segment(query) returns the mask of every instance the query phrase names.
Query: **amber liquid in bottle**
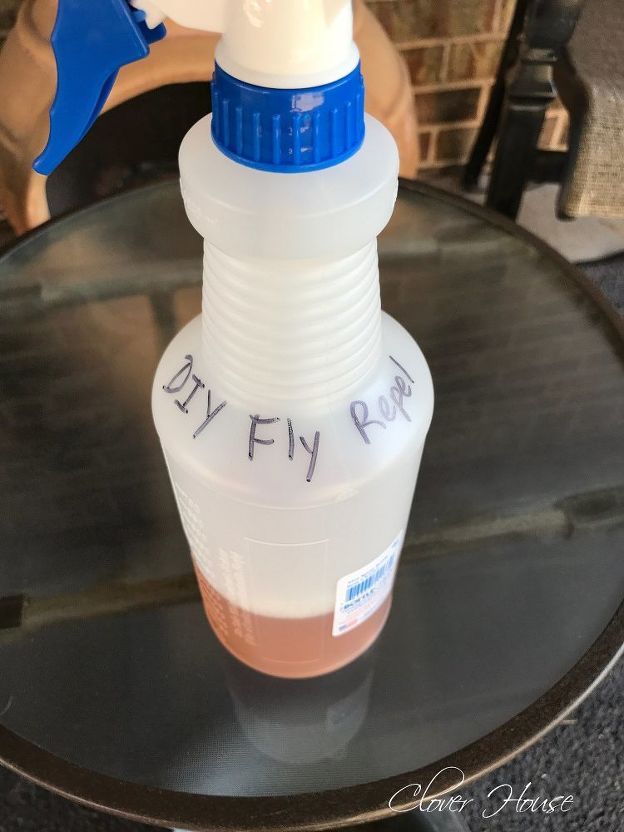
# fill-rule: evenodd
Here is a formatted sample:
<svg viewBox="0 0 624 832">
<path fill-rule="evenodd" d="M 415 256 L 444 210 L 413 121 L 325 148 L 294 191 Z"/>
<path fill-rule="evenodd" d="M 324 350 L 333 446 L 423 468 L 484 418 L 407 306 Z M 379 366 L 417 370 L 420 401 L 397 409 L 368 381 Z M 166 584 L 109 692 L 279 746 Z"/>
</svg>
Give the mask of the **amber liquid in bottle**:
<svg viewBox="0 0 624 832">
<path fill-rule="evenodd" d="M 245 664 L 261 672 L 285 678 L 306 678 L 329 673 L 345 665 L 363 653 L 374 642 L 384 625 L 389 613 L 392 600 L 391 593 L 374 613 L 365 621 L 350 631 L 337 636 L 332 635 L 334 612 L 322 615 L 297 618 L 268 617 L 244 610 L 231 602 L 213 588 L 196 566 L 196 572 L 205 612 L 217 637 L 224 647 Z"/>
</svg>

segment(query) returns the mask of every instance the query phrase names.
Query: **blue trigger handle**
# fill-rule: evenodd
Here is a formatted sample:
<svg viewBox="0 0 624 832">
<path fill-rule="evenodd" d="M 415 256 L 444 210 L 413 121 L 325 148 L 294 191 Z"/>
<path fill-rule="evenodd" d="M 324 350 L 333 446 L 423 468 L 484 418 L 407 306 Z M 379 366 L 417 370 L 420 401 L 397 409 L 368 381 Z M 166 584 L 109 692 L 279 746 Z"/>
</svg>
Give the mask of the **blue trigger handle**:
<svg viewBox="0 0 624 832">
<path fill-rule="evenodd" d="M 59 165 L 90 129 L 106 102 L 121 67 L 145 57 L 149 54 L 151 44 L 165 38 L 166 30 L 162 24 L 151 30 L 146 24 L 144 13 L 131 7 L 125 0 L 59 0 L 56 20 L 51 39 L 57 67 L 57 82 L 56 93 L 50 109 L 50 129 L 47 145 L 32 165 L 36 172 L 48 175 Z"/>
</svg>

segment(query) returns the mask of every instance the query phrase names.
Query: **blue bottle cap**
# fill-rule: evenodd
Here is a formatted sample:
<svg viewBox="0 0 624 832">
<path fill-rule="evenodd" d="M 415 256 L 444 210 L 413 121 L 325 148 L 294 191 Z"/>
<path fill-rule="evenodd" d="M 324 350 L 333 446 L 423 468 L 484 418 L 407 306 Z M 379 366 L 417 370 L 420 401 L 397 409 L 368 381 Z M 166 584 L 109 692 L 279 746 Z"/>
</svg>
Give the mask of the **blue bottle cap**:
<svg viewBox="0 0 624 832">
<path fill-rule="evenodd" d="M 317 170 L 333 166 L 352 156 L 362 144 L 365 132 L 364 111 L 364 84 L 359 63 L 350 74 L 334 82 L 315 87 L 299 89 L 276 89 L 257 86 L 238 80 L 216 65 L 212 85 L 212 136 L 218 148 L 231 159 L 253 168 L 278 172 L 301 172 Z"/>
</svg>

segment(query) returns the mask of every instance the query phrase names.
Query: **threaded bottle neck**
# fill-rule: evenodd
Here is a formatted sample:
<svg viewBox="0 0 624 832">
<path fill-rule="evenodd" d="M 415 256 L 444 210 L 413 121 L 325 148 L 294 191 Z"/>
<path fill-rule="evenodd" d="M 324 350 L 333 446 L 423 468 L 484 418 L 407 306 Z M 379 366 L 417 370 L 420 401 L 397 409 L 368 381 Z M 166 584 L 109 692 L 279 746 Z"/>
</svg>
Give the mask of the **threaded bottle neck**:
<svg viewBox="0 0 624 832">
<path fill-rule="evenodd" d="M 374 369 L 381 355 L 381 317 L 377 249 L 376 241 L 340 260 L 281 261 L 231 257 L 206 242 L 204 253 L 203 314 L 203 351 L 212 378 L 229 400 L 256 406 L 267 403 L 309 406 L 324 406 L 347 396 L 359 386 Z"/>
</svg>

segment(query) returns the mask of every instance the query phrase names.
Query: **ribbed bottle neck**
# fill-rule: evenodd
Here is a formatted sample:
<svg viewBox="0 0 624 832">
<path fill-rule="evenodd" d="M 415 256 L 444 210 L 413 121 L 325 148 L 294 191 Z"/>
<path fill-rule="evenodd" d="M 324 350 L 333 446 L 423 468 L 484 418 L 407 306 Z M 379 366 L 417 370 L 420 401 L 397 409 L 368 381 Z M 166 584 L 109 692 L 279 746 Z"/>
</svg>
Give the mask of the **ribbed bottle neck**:
<svg viewBox="0 0 624 832">
<path fill-rule="evenodd" d="M 206 242 L 204 250 L 203 319 L 202 339 L 205 359 L 213 382 L 228 399 L 252 407 L 266 404 L 322 407 L 346 397 L 358 387 L 374 369 L 381 356 L 381 316 L 377 248 L 375 241 L 341 260 L 284 261 L 231 257 Z"/>
</svg>

